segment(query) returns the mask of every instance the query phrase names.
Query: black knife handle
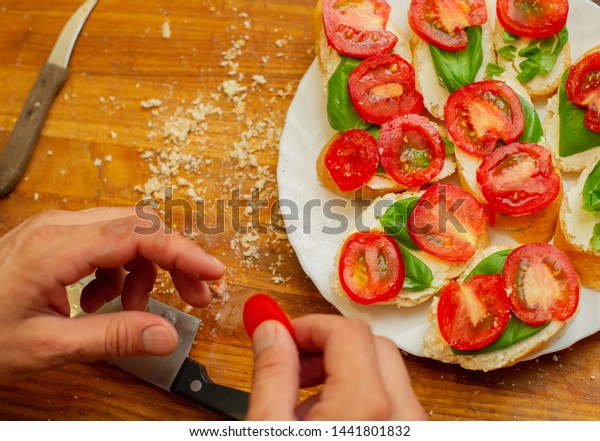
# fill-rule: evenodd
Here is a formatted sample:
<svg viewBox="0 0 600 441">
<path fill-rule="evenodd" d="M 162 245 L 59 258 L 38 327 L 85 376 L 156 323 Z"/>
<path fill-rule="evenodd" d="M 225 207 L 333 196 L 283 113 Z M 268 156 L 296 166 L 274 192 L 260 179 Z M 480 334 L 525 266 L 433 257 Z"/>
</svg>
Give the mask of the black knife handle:
<svg viewBox="0 0 600 441">
<path fill-rule="evenodd" d="M 24 173 L 38 141 L 48 113 L 54 99 L 68 78 L 68 69 L 51 63 L 46 63 L 42 68 L 4 148 L 0 156 L 0 197 L 7 195 L 13 189 Z"/>
<path fill-rule="evenodd" d="M 201 407 L 227 419 L 234 420 L 244 420 L 247 414 L 249 399 L 250 395 L 246 392 L 236 389 L 216 384 L 209 378 L 206 367 L 187 357 L 174 380 L 170 390 L 177 395 L 188 400 Z"/>
</svg>

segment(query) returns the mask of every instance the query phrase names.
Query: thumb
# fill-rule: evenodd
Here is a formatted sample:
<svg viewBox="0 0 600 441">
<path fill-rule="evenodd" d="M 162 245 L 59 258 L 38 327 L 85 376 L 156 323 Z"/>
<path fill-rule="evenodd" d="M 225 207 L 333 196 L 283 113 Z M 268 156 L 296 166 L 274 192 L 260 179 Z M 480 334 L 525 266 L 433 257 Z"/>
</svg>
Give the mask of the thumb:
<svg viewBox="0 0 600 441">
<path fill-rule="evenodd" d="M 298 397 L 300 364 L 296 346 L 289 332 L 279 321 L 267 320 L 259 325 L 253 333 L 253 346 L 255 359 L 252 392 L 247 416 L 247 420 L 295 420 L 295 409 Z"/>
<path fill-rule="evenodd" d="M 178 342 L 177 332 L 169 322 L 163 318 L 156 315 L 140 311 L 123 311 L 113 313 L 88 315 L 63 321 L 63 349 L 67 349 L 73 355 L 71 361 L 96 361 L 102 359 L 146 355 L 167 355 L 176 349 Z"/>
</svg>

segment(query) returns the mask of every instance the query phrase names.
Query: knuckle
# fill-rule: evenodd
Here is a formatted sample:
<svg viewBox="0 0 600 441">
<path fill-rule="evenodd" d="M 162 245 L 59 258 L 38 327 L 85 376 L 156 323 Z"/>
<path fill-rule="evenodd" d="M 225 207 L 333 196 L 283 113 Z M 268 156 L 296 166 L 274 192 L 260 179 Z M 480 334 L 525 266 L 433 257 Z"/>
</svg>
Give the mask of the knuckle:
<svg viewBox="0 0 600 441">
<path fill-rule="evenodd" d="M 126 323 L 122 320 L 113 319 L 108 322 L 106 327 L 104 341 L 104 358 L 119 358 L 127 356 L 134 352 L 133 338 L 130 338 L 131 333 Z"/>
</svg>

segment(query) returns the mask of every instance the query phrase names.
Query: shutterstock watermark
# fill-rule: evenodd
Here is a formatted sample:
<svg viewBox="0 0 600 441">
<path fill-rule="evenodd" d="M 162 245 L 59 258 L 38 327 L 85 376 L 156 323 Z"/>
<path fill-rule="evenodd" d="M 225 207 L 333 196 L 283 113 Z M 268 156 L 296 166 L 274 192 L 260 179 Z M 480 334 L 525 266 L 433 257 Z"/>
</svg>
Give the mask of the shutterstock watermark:
<svg viewBox="0 0 600 441">
<path fill-rule="evenodd" d="M 387 221 L 397 225 L 407 225 L 412 234 L 429 234 L 435 231 L 443 234 L 448 231 L 450 224 L 452 229 L 460 233 L 467 231 L 456 215 L 466 200 L 458 199 L 448 204 L 444 187 L 440 186 L 439 202 L 435 205 L 425 199 L 420 202 L 420 209 L 430 213 L 421 219 L 417 217 L 409 224 L 406 211 L 398 211 L 386 212 L 395 202 L 390 198 L 378 199 L 374 202 L 357 197 L 353 199 L 338 197 L 325 200 L 317 198 L 308 199 L 300 203 L 294 200 L 262 197 L 258 188 L 252 189 L 249 194 L 242 194 L 240 188 L 234 188 L 227 197 L 210 200 L 200 199 L 192 200 L 174 196 L 173 188 L 165 186 L 163 199 L 143 199 L 136 204 L 136 212 L 139 218 L 144 220 L 144 226 L 137 226 L 135 232 L 139 234 L 153 234 L 163 229 L 168 232 L 178 230 L 187 235 L 198 233 L 205 235 L 218 235 L 230 231 L 240 234 L 251 233 L 265 235 L 273 232 L 277 233 L 310 235 L 315 234 L 338 235 L 347 234 L 352 227 L 360 231 L 368 230 L 373 218 L 378 219 L 386 215 Z M 363 223 L 362 215 L 366 207 L 372 204 L 368 221 Z M 149 205 L 162 213 L 145 210 Z"/>
</svg>

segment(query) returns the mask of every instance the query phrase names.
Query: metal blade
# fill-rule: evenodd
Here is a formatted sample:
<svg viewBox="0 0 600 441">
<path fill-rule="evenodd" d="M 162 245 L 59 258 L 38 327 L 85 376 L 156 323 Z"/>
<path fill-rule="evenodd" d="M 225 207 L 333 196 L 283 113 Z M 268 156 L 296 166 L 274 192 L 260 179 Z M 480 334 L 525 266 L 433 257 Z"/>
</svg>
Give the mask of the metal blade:
<svg viewBox="0 0 600 441">
<path fill-rule="evenodd" d="M 190 351 L 201 321 L 197 318 L 151 298 L 147 311 L 161 316 L 169 321 L 177 330 L 179 341 L 177 348 L 173 353 L 167 356 L 150 356 L 132 357 L 108 360 L 108 362 L 153 384 L 169 391 L 174 380 Z"/>
<path fill-rule="evenodd" d="M 86 20 L 97 3 L 97 0 L 89 0 L 82 4 L 79 8 L 71 17 L 62 30 L 49 57 L 48 62 L 66 68 L 68 65 L 71 54 L 79 34 Z"/>
</svg>

